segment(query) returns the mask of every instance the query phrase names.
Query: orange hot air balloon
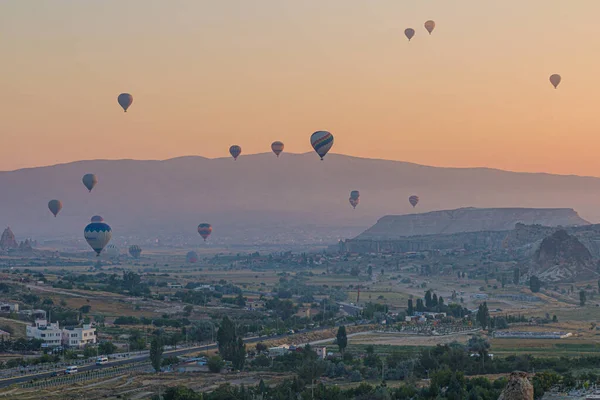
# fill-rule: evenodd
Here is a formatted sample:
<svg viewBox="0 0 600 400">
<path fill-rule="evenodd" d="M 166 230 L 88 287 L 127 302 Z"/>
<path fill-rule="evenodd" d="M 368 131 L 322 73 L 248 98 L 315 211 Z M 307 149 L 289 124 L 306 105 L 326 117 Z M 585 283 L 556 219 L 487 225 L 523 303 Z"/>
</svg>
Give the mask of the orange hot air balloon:
<svg viewBox="0 0 600 400">
<path fill-rule="evenodd" d="M 435 28 L 435 23 L 433 20 L 429 20 L 424 23 L 425 30 L 426 29 L 430 35 Z"/>
</svg>

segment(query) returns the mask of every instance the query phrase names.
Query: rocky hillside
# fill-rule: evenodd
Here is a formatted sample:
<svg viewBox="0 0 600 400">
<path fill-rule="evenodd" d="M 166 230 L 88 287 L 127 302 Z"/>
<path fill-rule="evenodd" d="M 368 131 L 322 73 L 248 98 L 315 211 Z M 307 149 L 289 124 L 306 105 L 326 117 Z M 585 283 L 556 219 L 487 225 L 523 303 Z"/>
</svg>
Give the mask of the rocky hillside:
<svg viewBox="0 0 600 400">
<path fill-rule="evenodd" d="M 532 384 L 528 379 L 528 375 L 524 372 L 517 371 L 510 374 L 509 380 L 505 388 L 498 399 L 499 400 L 534 400 L 534 389 Z"/>
<path fill-rule="evenodd" d="M 396 216 L 386 216 L 382 218 L 373 226 L 357 237 L 358 240 L 391 240 L 409 236 L 428 235 L 443 235 L 470 232 L 493 231 L 512 231 L 517 223 L 526 224 L 537 224 L 551 227 L 564 226 L 588 225 L 589 223 L 580 217 L 573 209 L 565 208 L 460 208 L 455 210 L 436 211 L 427 213 Z"/>
<path fill-rule="evenodd" d="M 588 249 L 574 236 L 561 229 L 555 232 L 551 235 L 543 239 L 539 247 L 535 253 L 530 271 L 530 275 L 537 275 L 542 281 L 553 282 L 559 282 L 572 281 L 591 278 L 598 275 L 592 255 Z"/>
</svg>

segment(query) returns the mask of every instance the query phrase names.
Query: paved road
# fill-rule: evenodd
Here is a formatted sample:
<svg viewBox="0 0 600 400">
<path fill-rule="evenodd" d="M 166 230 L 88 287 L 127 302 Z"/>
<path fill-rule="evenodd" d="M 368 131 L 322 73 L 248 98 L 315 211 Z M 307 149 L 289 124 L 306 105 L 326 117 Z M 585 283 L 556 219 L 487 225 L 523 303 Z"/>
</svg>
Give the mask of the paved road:
<svg viewBox="0 0 600 400">
<path fill-rule="evenodd" d="M 94 365 L 94 364 L 78 367 L 79 373 L 83 372 L 96 370 L 138 362 L 141 362 L 149 360 L 149 355 L 140 355 L 140 356 L 119 360 L 115 360 L 103 365 Z M 14 384 L 27 382 L 31 380 L 51 377 L 56 371 L 33 374 L 0 380 L 0 388 L 6 387 Z M 165 351 L 163 356 L 178 356 L 200 351 L 215 350 L 217 347 L 216 343 L 215 343 L 194 347 L 189 347 L 175 350 Z M 244 339 L 244 343 L 256 343 L 261 341 L 278 339 L 288 336 L 286 335 L 277 335 L 273 336 L 254 337 Z M 324 330 L 329 328 L 319 328 L 312 330 L 315 331 Z"/>
</svg>

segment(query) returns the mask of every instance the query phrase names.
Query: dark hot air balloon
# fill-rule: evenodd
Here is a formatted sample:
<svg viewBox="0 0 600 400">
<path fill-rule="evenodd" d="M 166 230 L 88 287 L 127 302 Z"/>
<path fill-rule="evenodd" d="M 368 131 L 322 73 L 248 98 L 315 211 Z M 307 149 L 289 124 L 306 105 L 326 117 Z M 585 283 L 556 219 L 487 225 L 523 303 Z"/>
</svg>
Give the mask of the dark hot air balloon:
<svg viewBox="0 0 600 400">
<path fill-rule="evenodd" d="M 279 141 L 276 141 L 272 143 L 271 148 L 272 150 L 276 155 L 278 158 L 280 154 L 284 149 L 284 145 L 283 143 Z"/>
<path fill-rule="evenodd" d="M 238 156 L 240 155 L 242 150 L 240 146 L 236 145 L 232 145 L 229 150 L 230 153 L 234 160 L 237 160 Z"/>
<path fill-rule="evenodd" d="M 139 259 L 142 252 L 142 248 L 138 245 L 131 245 L 128 250 L 130 255 L 134 258 L 137 259 Z"/>
<path fill-rule="evenodd" d="M 186 255 L 186 262 L 189 263 L 196 263 L 198 260 L 198 254 L 194 251 L 189 251 Z"/>
<path fill-rule="evenodd" d="M 93 174 L 87 174 L 83 176 L 82 181 L 85 187 L 91 192 L 92 190 L 96 185 L 98 181 L 96 176 Z"/>
<path fill-rule="evenodd" d="M 406 37 L 407 37 L 409 41 L 413 38 L 415 34 L 415 30 L 411 28 L 406 28 L 404 32 Z"/>
<path fill-rule="evenodd" d="M 413 195 L 409 197 L 409 202 L 413 207 L 413 208 L 417 205 L 419 201 L 419 197 L 415 195 Z"/>
<path fill-rule="evenodd" d="M 360 194 L 358 190 L 352 190 L 350 194 L 350 198 L 358 199 L 360 196 Z"/>
<path fill-rule="evenodd" d="M 549 79 L 551 83 L 554 86 L 555 90 L 560 83 L 561 81 L 561 76 L 558 74 L 552 74 Z"/>
<path fill-rule="evenodd" d="M 84 236 L 87 242 L 97 254 L 98 257 L 103 249 L 109 242 L 112 236 L 112 231 L 110 226 L 106 224 L 101 216 L 95 216 L 91 218 L 91 223 L 86 226 L 84 230 Z"/>
<path fill-rule="evenodd" d="M 355 210 L 356 207 L 359 203 L 359 198 L 354 198 L 350 197 L 349 200 L 350 203 Z"/>
<path fill-rule="evenodd" d="M 330 132 L 324 131 L 317 131 L 312 134 L 310 140 L 312 146 L 321 159 L 326 155 L 333 145 L 334 141 L 334 137 Z"/>
<path fill-rule="evenodd" d="M 202 223 L 198 225 L 198 232 L 205 242 L 206 240 L 210 235 L 212 231 L 212 227 L 210 224 L 206 223 Z"/>
<path fill-rule="evenodd" d="M 127 110 L 131 105 L 133 101 L 133 98 L 131 94 L 127 93 L 121 93 L 118 97 L 118 102 L 120 106 L 124 109 L 124 112 L 127 112 Z"/>
<path fill-rule="evenodd" d="M 49 209 L 55 217 L 56 217 L 59 212 L 60 212 L 62 208 L 62 204 L 61 201 L 57 200 L 52 200 L 48 202 L 48 207 Z"/>
</svg>

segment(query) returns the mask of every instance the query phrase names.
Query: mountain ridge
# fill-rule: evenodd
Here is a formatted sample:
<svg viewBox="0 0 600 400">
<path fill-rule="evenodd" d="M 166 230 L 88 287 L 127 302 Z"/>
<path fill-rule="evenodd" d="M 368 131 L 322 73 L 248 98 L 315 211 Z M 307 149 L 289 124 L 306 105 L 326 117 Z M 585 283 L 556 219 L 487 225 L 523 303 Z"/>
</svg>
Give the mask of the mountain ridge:
<svg viewBox="0 0 600 400">
<path fill-rule="evenodd" d="M 160 160 L 84 160 L 67 163 L 0 172 L 0 225 L 12 225 L 17 237 L 52 238 L 78 238 L 92 215 L 101 214 L 114 230 L 114 241 L 121 236 L 176 238 L 181 242 L 199 240 L 195 228 L 199 222 L 210 222 L 214 228 L 210 241 L 217 243 L 247 243 L 261 241 L 272 243 L 333 243 L 342 238 L 355 237 L 383 216 L 414 213 L 407 196 L 418 194 L 421 200 L 416 210 L 420 212 L 466 207 L 574 208 L 587 220 L 600 221 L 600 211 L 595 210 L 600 194 L 600 178 L 507 171 L 485 168 L 443 168 L 390 160 L 368 159 L 329 153 L 322 162 L 315 153 L 284 153 L 278 158 L 270 153 L 243 155 L 236 161 L 228 157 L 210 159 L 199 156 L 186 156 Z M 96 173 L 99 182 L 90 195 L 82 185 L 81 177 L 86 173 Z M 48 200 L 57 198 L 63 202 L 63 209 L 56 219 L 46 208 Z M 348 203 L 350 190 L 360 190 L 360 205 L 354 211 Z"/>
</svg>

